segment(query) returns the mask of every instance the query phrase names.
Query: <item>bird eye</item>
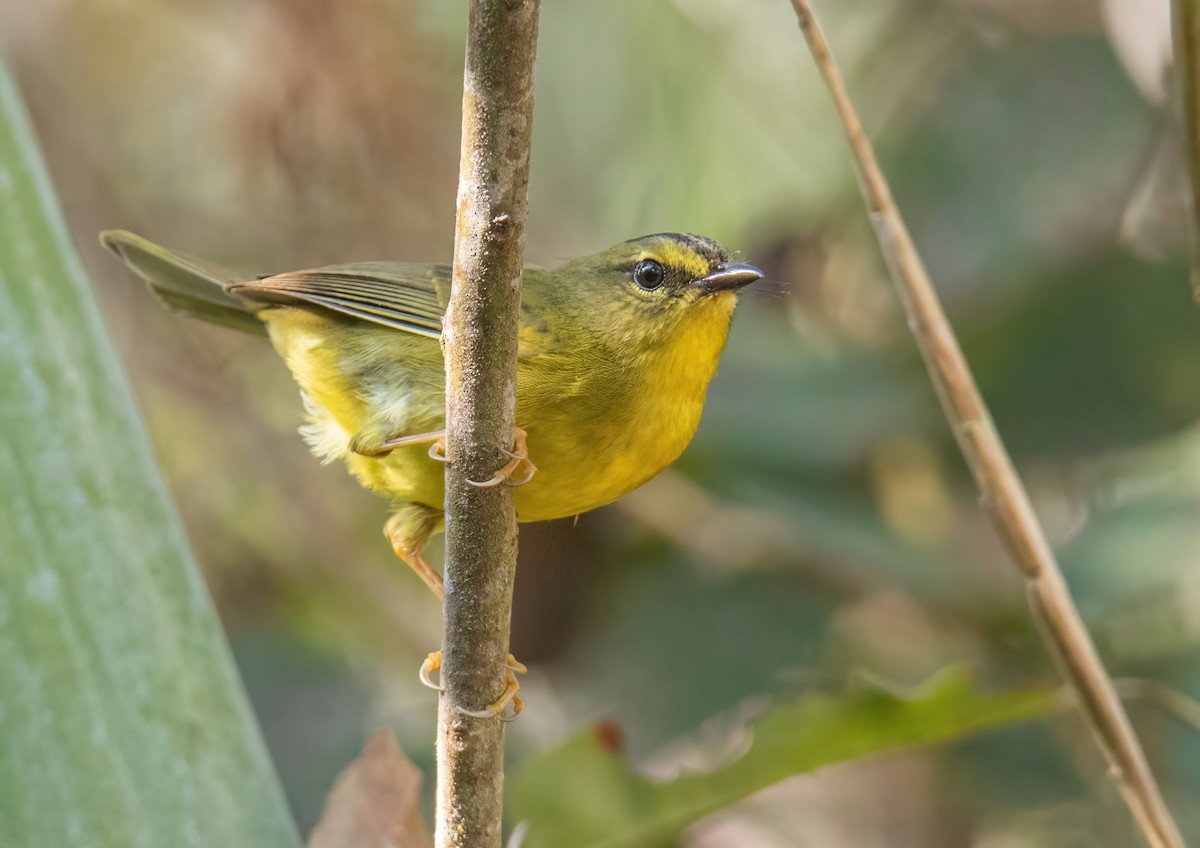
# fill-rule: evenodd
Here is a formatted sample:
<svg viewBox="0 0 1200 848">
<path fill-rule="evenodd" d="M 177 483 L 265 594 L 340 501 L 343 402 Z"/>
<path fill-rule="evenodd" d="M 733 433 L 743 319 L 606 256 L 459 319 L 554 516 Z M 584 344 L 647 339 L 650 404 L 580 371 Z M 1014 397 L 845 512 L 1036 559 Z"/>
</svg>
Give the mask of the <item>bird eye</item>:
<svg viewBox="0 0 1200 848">
<path fill-rule="evenodd" d="M 646 290 L 652 290 L 661 286 L 665 278 L 665 270 L 661 264 L 653 260 L 646 259 L 639 262 L 634 268 L 633 277 L 638 286 Z"/>
</svg>

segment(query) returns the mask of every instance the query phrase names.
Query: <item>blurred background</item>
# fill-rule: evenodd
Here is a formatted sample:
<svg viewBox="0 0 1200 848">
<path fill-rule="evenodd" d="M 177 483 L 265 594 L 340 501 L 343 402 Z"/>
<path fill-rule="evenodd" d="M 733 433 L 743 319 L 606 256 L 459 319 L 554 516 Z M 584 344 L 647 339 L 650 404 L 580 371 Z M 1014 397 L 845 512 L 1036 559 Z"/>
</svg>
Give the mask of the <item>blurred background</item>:
<svg viewBox="0 0 1200 848">
<path fill-rule="evenodd" d="M 541 30 L 527 259 L 548 266 L 645 232 L 702 232 L 738 249 L 772 279 L 745 296 L 696 441 L 675 467 L 620 503 L 572 521 L 522 526 L 512 650 L 532 668 L 523 690 L 532 707 L 508 728 L 512 764 L 602 719 L 616 724 L 630 757 L 647 773 L 667 775 L 727 758 L 748 715 L 811 690 L 837 692 L 859 673 L 910 686 L 948 664 L 966 662 L 989 689 L 1056 685 L 1057 677 L 1026 612 L 1023 588 L 985 519 L 912 344 L 863 212 L 840 133 L 787 3 L 778 0 L 544 0 Z M 275 354 L 256 340 L 168 315 L 96 243 L 99 229 L 124 226 L 174 248 L 260 273 L 366 258 L 448 261 L 452 246 L 465 4 L 417 0 L 0 1 L 0 45 L 29 105 L 68 218 L 130 373 L 299 823 L 310 829 L 334 778 L 376 726 L 394 727 L 407 753 L 431 775 L 435 697 L 415 679 L 421 658 L 440 643 L 439 610 L 427 591 L 392 554 L 381 533 L 388 505 L 310 457 L 300 439 L 298 394 Z M 1125 0 L 841 0 L 818 9 L 964 347 L 1110 669 L 1200 697 L 1200 317 L 1187 282 L 1183 183 L 1165 102 L 1166 3 Z M 689 829 L 686 846 L 1132 846 L 1139 839 L 1091 741 L 1073 715 L 950 745 L 856 763 L 787 781 Z M 1152 702 L 1133 700 L 1131 712 L 1186 835 L 1200 839 L 1200 736 Z"/>
</svg>

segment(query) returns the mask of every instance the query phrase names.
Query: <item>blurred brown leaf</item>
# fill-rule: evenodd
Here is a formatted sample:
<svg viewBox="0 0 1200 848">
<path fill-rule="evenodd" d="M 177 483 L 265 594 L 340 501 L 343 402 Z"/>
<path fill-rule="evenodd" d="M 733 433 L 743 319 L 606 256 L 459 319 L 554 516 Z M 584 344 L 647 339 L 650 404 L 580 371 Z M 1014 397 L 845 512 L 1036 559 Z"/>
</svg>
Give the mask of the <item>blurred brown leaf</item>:
<svg viewBox="0 0 1200 848">
<path fill-rule="evenodd" d="M 359 758 L 342 772 L 329 795 L 324 812 L 308 843 L 308 848 L 426 848 L 433 843 L 419 810 L 419 792 L 422 774 L 404 755 L 391 731 L 378 731 L 371 737 Z"/>
</svg>

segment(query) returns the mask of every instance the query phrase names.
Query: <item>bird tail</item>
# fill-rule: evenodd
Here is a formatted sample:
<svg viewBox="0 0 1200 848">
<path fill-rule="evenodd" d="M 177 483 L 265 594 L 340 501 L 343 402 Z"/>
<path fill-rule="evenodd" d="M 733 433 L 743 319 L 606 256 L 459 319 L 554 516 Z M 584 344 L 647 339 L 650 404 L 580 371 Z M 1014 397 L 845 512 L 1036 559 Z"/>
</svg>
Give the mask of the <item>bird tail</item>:
<svg viewBox="0 0 1200 848">
<path fill-rule="evenodd" d="M 258 335 L 266 335 L 265 327 L 245 304 L 228 294 L 226 285 L 246 281 L 249 277 L 211 262 L 172 252 L 131 232 L 120 230 L 109 230 L 100 233 L 101 244 L 112 251 L 146 282 L 155 295 L 170 309 L 213 323 Z"/>
</svg>

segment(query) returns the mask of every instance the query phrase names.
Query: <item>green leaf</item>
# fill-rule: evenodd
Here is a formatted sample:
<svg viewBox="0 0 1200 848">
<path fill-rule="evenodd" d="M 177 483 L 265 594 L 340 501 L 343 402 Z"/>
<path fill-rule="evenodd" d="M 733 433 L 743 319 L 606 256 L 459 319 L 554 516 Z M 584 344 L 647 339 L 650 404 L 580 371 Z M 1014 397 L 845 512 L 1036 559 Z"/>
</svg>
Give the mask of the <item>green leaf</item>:
<svg viewBox="0 0 1200 848">
<path fill-rule="evenodd" d="M 177 515 L 151 454 L 142 422 L 66 231 L 24 110 L 10 80 L 0 67 L 0 552 L 0 845 L 26 848 L 208 846 L 297 846 L 298 838 Z"/>
<path fill-rule="evenodd" d="M 584 734 L 554 750 L 527 760 L 510 779 L 507 791 L 512 821 L 526 821 L 527 832 L 521 848 L 615 848 L 665 845 L 687 825 L 782 779 L 828 765 L 919 744 L 941 742 L 1016 722 L 1047 716 L 1059 709 L 1060 699 L 1052 691 L 1038 690 L 993 695 L 980 693 L 962 669 L 950 669 L 935 676 L 909 695 L 900 695 L 875 685 L 862 685 L 841 699 L 820 695 L 808 696 L 795 705 L 774 708 L 753 726 L 750 749 L 733 763 L 710 772 L 685 775 L 668 783 L 654 782 L 638 775 L 608 740 L 610 733 L 599 729 Z"/>
</svg>

